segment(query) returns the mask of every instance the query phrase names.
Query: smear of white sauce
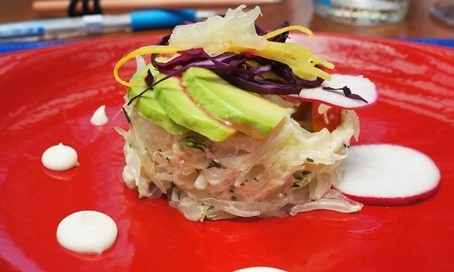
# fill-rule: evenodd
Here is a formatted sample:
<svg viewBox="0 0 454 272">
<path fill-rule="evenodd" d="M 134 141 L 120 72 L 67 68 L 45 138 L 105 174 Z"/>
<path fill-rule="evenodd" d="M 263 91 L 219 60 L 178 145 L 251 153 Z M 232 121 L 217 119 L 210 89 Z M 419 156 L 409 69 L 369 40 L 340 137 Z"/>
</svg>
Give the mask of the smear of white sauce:
<svg viewBox="0 0 454 272">
<path fill-rule="evenodd" d="M 117 239 L 118 230 L 116 224 L 112 218 L 105 214 L 97 211 L 88 210 L 84 210 L 69 215 L 61 221 L 57 228 L 56 237 L 60 245 L 69 250 L 80 253 L 95 253 L 100 254 L 111 247 Z"/>
<path fill-rule="evenodd" d="M 250 267 L 237 270 L 233 271 L 236 272 L 286 272 L 286 271 L 279 269 L 270 267 L 266 267 L 261 266 L 257 267 Z"/>
<path fill-rule="evenodd" d="M 78 165 L 78 155 L 74 148 L 64 145 L 62 143 L 49 147 L 42 155 L 42 164 L 48 169 L 58 171 L 63 171 L 68 170 Z"/>
<path fill-rule="evenodd" d="M 95 126 L 102 126 L 107 124 L 108 122 L 109 121 L 105 111 L 105 105 L 102 105 L 95 111 L 90 120 L 90 123 Z"/>
</svg>

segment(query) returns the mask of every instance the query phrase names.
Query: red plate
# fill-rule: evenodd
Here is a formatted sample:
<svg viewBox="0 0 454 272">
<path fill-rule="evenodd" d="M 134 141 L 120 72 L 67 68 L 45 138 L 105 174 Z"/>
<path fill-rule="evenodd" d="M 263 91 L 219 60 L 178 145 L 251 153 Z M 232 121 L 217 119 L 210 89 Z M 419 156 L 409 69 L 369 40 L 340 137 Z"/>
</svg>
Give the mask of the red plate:
<svg viewBox="0 0 454 272">
<path fill-rule="evenodd" d="M 321 55 L 336 63 L 336 72 L 362 74 L 376 82 L 381 91 L 380 101 L 373 107 L 358 111 L 362 124 L 360 143 L 396 143 L 417 149 L 432 157 L 442 171 L 442 184 L 438 193 L 427 201 L 409 206 L 388 208 L 367 206 L 357 214 L 344 214 L 327 211 L 317 211 L 281 218 L 237 220 L 197 223 L 188 221 L 164 199 L 138 199 L 137 192 L 127 189 L 122 181 L 121 174 L 124 161 L 122 153 L 123 140 L 114 130 L 114 126 L 125 127 L 126 123 L 120 109 L 125 91 L 112 77 L 114 64 L 125 54 L 139 46 L 155 43 L 159 38 L 141 36 L 85 42 L 0 56 L 0 104 L 0 271 L 189 271 L 229 271 L 250 266 L 270 266 L 290 271 L 446 271 L 454 268 L 452 257 L 454 245 L 454 171 L 453 167 L 454 103 L 454 50 L 392 41 L 323 34 L 318 34 L 312 41 L 297 35 L 294 40 L 307 44 Z M 84 209 L 98 210 L 111 216 L 118 223 L 119 235 L 114 247 L 99 256 L 73 254 L 60 247 L 55 238 L 57 225 L 66 215 Z M 44 149 L 61 142 L 78 150 L 80 166 L 68 172 L 57 174 L 44 170 L 40 160 Z M 89 124 L 89 119 L 96 108 L 104 104 L 111 121 L 106 127 L 96 128 Z M 124 77 L 133 72 L 133 64 L 121 70 Z"/>
</svg>

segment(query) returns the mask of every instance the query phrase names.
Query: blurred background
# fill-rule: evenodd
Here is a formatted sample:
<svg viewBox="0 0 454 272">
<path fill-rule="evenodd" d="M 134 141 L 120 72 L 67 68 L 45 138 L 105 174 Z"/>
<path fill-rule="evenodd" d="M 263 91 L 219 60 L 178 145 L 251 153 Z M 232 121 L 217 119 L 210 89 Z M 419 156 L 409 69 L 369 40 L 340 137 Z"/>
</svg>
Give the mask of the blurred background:
<svg viewBox="0 0 454 272">
<path fill-rule="evenodd" d="M 314 1 L 310 0 L 283 0 L 276 4 L 266 4 L 260 5 L 264 16 L 259 19 L 259 23 L 263 28 L 271 29 L 286 20 L 293 24 L 298 24 L 307 26 L 314 31 L 332 32 L 371 36 L 398 38 L 423 38 L 454 39 L 454 27 L 448 25 L 436 19 L 429 14 L 429 7 L 440 0 L 409 0 L 408 11 L 402 21 L 395 23 L 391 23 L 365 26 L 352 23 L 340 23 L 314 13 Z M 33 0 L 0 0 L 0 23 L 15 22 L 53 17 L 58 17 L 65 16 L 64 12 L 60 14 L 47 14 L 33 10 Z M 216 1 L 188 1 L 188 7 L 191 7 L 191 2 L 195 3 L 205 9 L 210 9 L 210 3 L 216 3 Z M 214 6 L 213 9 L 223 12 L 228 8 L 226 7 Z M 234 8 L 238 6 L 241 1 L 232 1 L 230 7 Z M 358 2 L 381 2 L 375 0 L 373 1 L 355 1 Z M 106 3 L 113 0 L 102 0 L 101 3 Z M 330 1 L 318 1 L 318 2 L 329 3 Z M 65 0 L 49 0 L 60 2 Z M 330 0 L 333 2 L 343 2 L 339 1 Z M 69 4 L 69 0 L 65 2 Z M 450 17 L 454 17 L 453 13 Z"/>
</svg>

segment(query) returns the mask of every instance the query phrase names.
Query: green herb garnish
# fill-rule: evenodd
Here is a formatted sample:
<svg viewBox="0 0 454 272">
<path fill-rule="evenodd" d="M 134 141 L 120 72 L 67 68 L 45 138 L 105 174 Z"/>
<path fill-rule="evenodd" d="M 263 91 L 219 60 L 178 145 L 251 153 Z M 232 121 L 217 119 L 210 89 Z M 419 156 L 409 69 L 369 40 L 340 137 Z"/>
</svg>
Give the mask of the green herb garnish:
<svg viewBox="0 0 454 272">
<path fill-rule="evenodd" d="M 206 145 L 198 142 L 192 138 L 190 137 L 184 137 L 186 138 L 181 138 L 179 141 L 179 143 L 187 147 L 194 148 L 198 149 L 204 152 L 208 149 Z"/>
</svg>

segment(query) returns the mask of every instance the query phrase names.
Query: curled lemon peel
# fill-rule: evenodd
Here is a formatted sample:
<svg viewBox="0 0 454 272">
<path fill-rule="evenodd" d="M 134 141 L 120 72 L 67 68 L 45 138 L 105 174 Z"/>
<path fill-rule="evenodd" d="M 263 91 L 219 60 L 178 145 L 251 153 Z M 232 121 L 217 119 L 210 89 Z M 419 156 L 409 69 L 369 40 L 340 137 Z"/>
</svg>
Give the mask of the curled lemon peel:
<svg viewBox="0 0 454 272">
<path fill-rule="evenodd" d="M 291 25 L 286 27 L 280 28 L 268 33 L 265 35 L 263 36 L 267 39 L 269 39 L 285 32 L 293 30 L 297 30 L 306 34 L 311 38 L 313 37 L 313 32 L 309 29 L 305 27 L 298 25 Z"/>
<path fill-rule="evenodd" d="M 314 75 L 325 79 L 329 79 L 330 75 L 322 70 L 313 66 L 313 64 L 318 64 L 330 69 L 334 69 L 334 64 L 320 58 L 316 55 L 308 48 L 297 44 L 285 43 L 279 43 L 268 41 L 266 48 L 262 50 L 257 51 L 260 56 L 278 61 L 286 64 L 296 71 L 296 74 L 302 78 L 312 80 Z M 268 40 L 283 33 L 294 30 L 307 34 L 309 38 L 313 38 L 313 32 L 308 28 L 298 25 L 292 25 L 271 31 L 263 36 Z M 298 63 L 299 60 L 301 64 Z"/>
<path fill-rule="evenodd" d="M 119 70 L 125 63 L 139 55 L 162 54 L 174 54 L 178 52 L 187 49 L 185 48 L 178 47 L 159 45 L 155 45 L 151 46 L 147 46 L 141 47 L 129 53 L 118 61 L 115 66 L 113 72 L 116 81 L 123 85 L 127 87 L 135 86 L 143 82 L 143 78 L 132 82 L 123 80 L 119 74 Z M 144 78 L 146 75 L 144 73 Z"/>
<path fill-rule="evenodd" d="M 292 70 L 295 74 L 301 78 L 308 80 L 313 80 L 317 77 L 320 77 L 324 79 L 330 79 L 330 74 L 313 65 L 319 64 L 329 68 L 333 67 L 333 65 L 326 61 L 319 58 L 315 55 L 308 49 L 305 51 L 299 48 L 294 44 L 277 43 L 269 42 L 268 46 L 263 50 L 255 52 L 257 55 L 265 58 L 274 60 L 288 65 Z"/>
</svg>

